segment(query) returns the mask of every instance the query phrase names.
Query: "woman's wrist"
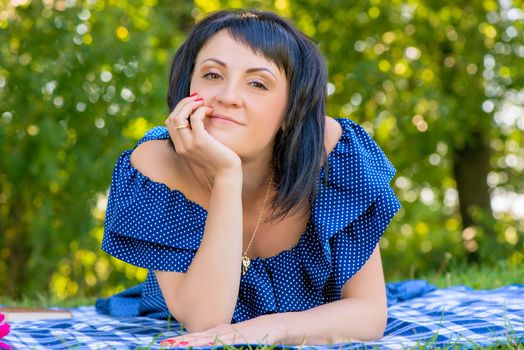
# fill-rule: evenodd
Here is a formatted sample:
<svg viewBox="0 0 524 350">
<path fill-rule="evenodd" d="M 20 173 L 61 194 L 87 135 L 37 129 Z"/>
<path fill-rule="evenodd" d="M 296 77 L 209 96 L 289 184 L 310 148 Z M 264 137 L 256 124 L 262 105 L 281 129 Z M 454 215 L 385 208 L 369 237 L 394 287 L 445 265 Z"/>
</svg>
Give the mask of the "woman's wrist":
<svg viewBox="0 0 524 350">
<path fill-rule="evenodd" d="M 227 187 L 233 186 L 235 187 L 237 186 L 242 187 L 243 175 L 241 168 L 236 169 L 232 168 L 232 169 L 223 170 L 215 175 L 213 182 L 213 188 L 226 186 Z"/>
</svg>

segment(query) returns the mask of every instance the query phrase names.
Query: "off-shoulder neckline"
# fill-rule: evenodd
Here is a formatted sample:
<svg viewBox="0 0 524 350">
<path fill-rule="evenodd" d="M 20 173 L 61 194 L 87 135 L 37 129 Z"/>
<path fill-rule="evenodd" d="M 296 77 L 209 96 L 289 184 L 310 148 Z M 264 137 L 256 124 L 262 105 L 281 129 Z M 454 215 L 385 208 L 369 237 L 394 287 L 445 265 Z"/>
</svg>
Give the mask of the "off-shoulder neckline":
<svg viewBox="0 0 524 350">
<path fill-rule="evenodd" d="M 184 193 L 177 189 L 172 189 L 164 183 L 158 182 L 151 179 L 145 175 L 132 165 L 129 158 L 129 166 L 141 176 L 149 182 L 163 187 L 171 193 L 175 193 L 181 195 L 185 200 L 201 210 L 207 215 L 208 214 L 207 210 L 203 206 L 198 203 L 188 199 Z M 331 118 L 337 121 L 341 125 L 342 129 L 342 133 L 334 148 L 329 152 L 328 157 L 328 163 L 331 159 L 330 158 L 339 151 L 339 149 L 341 142 L 345 135 L 345 131 L 343 123 L 341 120 L 349 120 L 344 118 Z M 129 153 L 130 158 L 132 151 L 135 149 L 131 149 Z"/>
<path fill-rule="evenodd" d="M 172 189 L 164 183 L 158 182 L 151 179 L 145 175 L 132 165 L 129 158 L 129 165 L 132 169 L 134 171 L 142 177 L 148 182 L 154 185 L 165 189 L 170 194 L 180 196 L 183 200 L 199 210 L 207 217 L 208 211 L 203 206 L 196 202 L 187 198 L 183 192 L 177 189 Z M 252 263 L 264 262 L 265 263 L 278 259 L 285 255 L 293 253 L 296 250 L 302 245 L 306 235 L 310 232 L 313 219 L 312 209 L 305 230 L 301 233 L 299 241 L 293 246 L 276 254 L 266 258 L 258 257 L 251 259 Z M 350 121 L 349 119 L 343 118 L 332 118 L 340 124 L 342 128 L 342 133 L 334 148 L 328 153 L 328 162 L 330 162 L 333 155 L 339 152 L 339 148 L 346 132 L 343 123 Z M 130 157 L 133 150 L 130 150 L 128 157 Z M 169 137 L 168 133 L 167 137 Z"/>
</svg>

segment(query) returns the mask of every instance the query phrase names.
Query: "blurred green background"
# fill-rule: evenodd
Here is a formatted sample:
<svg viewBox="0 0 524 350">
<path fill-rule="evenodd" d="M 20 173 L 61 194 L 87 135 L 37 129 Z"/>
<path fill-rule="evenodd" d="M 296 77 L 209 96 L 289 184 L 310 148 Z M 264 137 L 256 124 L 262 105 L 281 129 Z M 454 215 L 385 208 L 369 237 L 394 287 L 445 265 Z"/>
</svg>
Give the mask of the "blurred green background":
<svg viewBox="0 0 524 350">
<path fill-rule="evenodd" d="M 524 264 L 524 151 L 522 144 L 524 133 L 524 6 L 522 0 L 444 1 L 344 1 L 340 0 L 210 1 L 42 0 L 1 0 L 0 5 L 0 277 L 0 294 L 15 299 L 32 292 L 53 295 L 59 299 L 111 294 L 145 279 L 145 270 L 119 262 L 100 251 L 106 202 L 113 166 L 120 153 L 132 146 L 150 126 L 162 124 L 168 112 L 165 101 L 169 61 L 192 25 L 210 11 L 233 7 L 253 7 L 275 11 L 291 19 L 298 27 L 317 42 L 326 58 L 330 77 L 328 108 L 329 116 L 351 118 L 365 127 L 399 170 L 392 184 L 403 205 L 381 242 L 387 279 L 416 277 L 429 272 L 439 274 L 461 264 L 495 265 L 502 260 L 511 268 Z"/>
</svg>

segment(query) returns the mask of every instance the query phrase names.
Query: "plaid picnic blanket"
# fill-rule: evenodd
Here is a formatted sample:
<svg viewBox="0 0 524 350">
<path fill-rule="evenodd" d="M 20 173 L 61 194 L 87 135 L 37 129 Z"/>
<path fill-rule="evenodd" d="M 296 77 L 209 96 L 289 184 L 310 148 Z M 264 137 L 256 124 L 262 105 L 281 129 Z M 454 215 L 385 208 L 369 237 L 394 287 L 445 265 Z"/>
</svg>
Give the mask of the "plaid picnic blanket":
<svg viewBox="0 0 524 350">
<path fill-rule="evenodd" d="M 524 344 L 524 285 L 511 285 L 493 290 L 475 290 L 462 286 L 436 290 L 419 297 L 394 304 L 389 309 L 388 325 L 383 339 L 377 342 L 336 344 L 310 347 L 317 349 L 394 349 L 458 347 L 463 348 L 492 345 Z M 158 339 L 184 334 L 179 324 L 157 319 L 141 317 L 110 317 L 96 313 L 93 306 L 85 306 L 72 310 L 74 318 L 70 320 L 54 320 L 11 323 L 11 333 L 2 340 L 16 349 L 159 349 Z"/>
</svg>

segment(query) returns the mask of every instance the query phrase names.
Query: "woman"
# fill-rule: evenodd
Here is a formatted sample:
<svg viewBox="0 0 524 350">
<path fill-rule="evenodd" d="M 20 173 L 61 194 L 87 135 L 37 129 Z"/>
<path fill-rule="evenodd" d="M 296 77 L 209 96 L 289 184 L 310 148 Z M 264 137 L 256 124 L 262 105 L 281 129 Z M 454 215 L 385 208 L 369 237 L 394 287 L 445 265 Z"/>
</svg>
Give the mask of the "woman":
<svg viewBox="0 0 524 350">
<path fill-rule="evenodd" d="M 222 11 L 209 16 L 196 25 L 173 59 L 167 100 L 171 112 L 164 126 L 151 129 L 134 149 L 123 153 L 114 170 L 106 217 L 103 250 L 129 263 L 150 269 L 135 314 L 156 317 L 174 316 L 190 333 L 161 343 L 188 346 L 208 345 L 217 340 L 226 344 L 253 343 L 322 344 L 352 340 L 372 340 L 382 337 L 387 317 L 386 296 L 378 240 L 400 206 L 389 184 L 395 171 L 381 150 L 360 126 L 347 119 L 336 120 L 325 116 L 326 88 L 326 66 L 314 43 L 285 20 L 272 13 L 256 11 Z"/>
</svg>

